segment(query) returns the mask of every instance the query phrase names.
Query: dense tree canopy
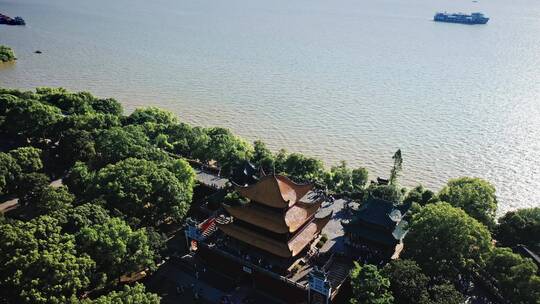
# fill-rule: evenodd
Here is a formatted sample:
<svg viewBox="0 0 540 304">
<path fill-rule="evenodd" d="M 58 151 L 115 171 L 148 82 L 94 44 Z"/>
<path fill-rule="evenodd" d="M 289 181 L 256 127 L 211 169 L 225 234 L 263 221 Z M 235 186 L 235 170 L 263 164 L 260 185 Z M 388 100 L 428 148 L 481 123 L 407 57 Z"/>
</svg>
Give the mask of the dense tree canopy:
<svg viewBox="0 0 540 304">
<path fill-rule="evenodd" d="M 390 279 L 390 289 L 394 297 L 394 303 L 399 304 L 459 304 L 463 303 L 463 297 L 455 288 L 452 284 L 445 282 L 441 283 L 432 281 L 429 277 L 424 274 L 416 262 L 409 260 L 394 260 L 383 268 L 382 274 Z"/>
<path fill-rule="evenodd" d="M 21 169 L 25 173 L 36 172 L 40 171 L 43 167 L 41 156 L 42 152 L 41 149 L 36 148 L 32 147 L 22 147 L 10 151 L 9 153 L 15 160 Z"/>
<path fill-rule="evenodd" d="M 43 188 L 34 199 L 34 201 L 27 203 L 34 205 L 37 210 L 39 214 L 47 214 L 55 211 L 68 209 L 72 207 L 75 199 L 75 196 L 68 191 L 67 187 L 63 186 L 57 188 L 50 186 L 46 186 L 48 187 Z"/>
<path fill-rule="evenodd" d="M 426 189 L 421 185 L 419 185 L 408 191 L 403 201 L 403 203 L 407 204 L 410 203 L 417 203 L 423 206 L 429 203 L 435 195 L 431 190 L 427 189 Z"/>
<path fill-rule="evenodd" d="M 97 161 L 99 165 L 112 164 L 130 157 L 136 158 L 147 159 L 152 148 L 148 138 L 141 128 L 134 126 L 124 128 L 120 127 L 113 128 L 103 131 L 98 135 L 96 140 L 95 149 L 97 152 Z"/>
<path fill-rule="evenodd" d="M 110 217 L 107 210 L 101 206 L 105 204 L 103 201 L 92 201 L 94 202 L 85 203 L 75 207 L 55 211 L 50 215 L 58 220 L 63 232 L 71 234 L 74 234 L 84 228 L 93 226 L 102 225 L 109 221 Z"/>
<path fill-rule="evenodd" d="M 468 214 L 490 228 L 494 226 L 495 215 L 497 208 L 497 201 L 494 186 L 488 182 L 479 178 L 464 177 L 450 180 L 447 185 L 438 194 L 438 199 L 448 203 L 455 207 L 461 208 Z"/>
<path fill-rule="evenodd" d="M 499 223 L 495 231 L 495 239 L 503 245 L 511 247 L 521 244 L 528 246 L 532 250 L 540 254 L 540 207 L 535 208 L 521 209 L 509 212 L 499 219 Z"/>
<path fill-rule="evenodd" d="M 275 166 L 275 159 L 272 153 L 267 147 L 265 143 L 259 140 L 255 140 L 253 144 L 254 150 L 251 160 L 254 165 L 258 167 L 263 169 L 267 173 L 273 173 Z"/>
<path fill-rule="evenodd" d="M 486 271 L 490 273 L 496 280 L 499 288 L 506 300 L 512 303 L 518 304 L 533 303 L 540 303 L 540 276 L 537 275 L 538 268 L 530 259 L 521 257 L 520 255 L 513 253 L 511 249 L 507 248 L 495 248 L 486 261 Z"/>
<path fill-rule="evenodd" d="M 83 290 L 90 284 L 90 280 L 95 264 L 86 254 L 80 254 L 76 249 L 73 236 L 61 232 L 56 220 L 50 217 L 45 216 L 29 222 L 16 222 L 12 224 L 8 223 L 0 225 L 0 262 L 0 287 L 4 296 L 11 303 L 45 304 L 54 303 L 63 304 Z"/>
<path fill-rule="evenodd" d="M 178 124 L 178 119 L 172 112 L 166 111 L 156 107 L 137 108 L 132 114 L 127 117 L 127 122 L 130 124 L 134 124 L 141 125 L 146 123 L 163 124 L 167 125 Z"/>
<path fill-rule="evenodd" d="M 81 303 L 83 304 L 160 304 L 160 297 L 157 295 L 152 293 L 146 292 L 144 286 L 141 284 L 136 284 L 132 287 L 125 285 L 122 291 L 113 291 L 106 295 L 100 297 L 94 300 L 86 300 Z"/>
<path fill-rule="evenodd" d="M 241 161 L 250 159 L 252 152 L 252 147 L 242 139 L 234 135 L 229 129 L 215 127 L 205 130 L 209 138 L 208 145 L 205 152 L 204 159 L 206 161 L 215 160 L 221 165 L 223 170 L 228 174 L 234 166 L 240 163 Z"/>
<path fill-rule="evenodd" d="M 371 184 L 367 189 L 370 195 L 374 197 L 389 201 L 396 203 L 401 202 L 403 196 L 402 189 L 395 185 L 390 184 L 388 185 L 383 185 Z"/>
<path fill-rule="evenodd" d="M 429 302 L 428 286 L 430 279 L 423 273 L 421 269 L 414 261 L 408 260 L 395 260 L 385 266 L 382 271 L 385 276 L 389 278 L 390 282 L 390 289 L 394 297 L 394 303 L 399 304 L 409 304 L 416 303 L 421 304 Z"/>
<path fill-rule="evenodd" d="M 133 230 L 122 220 L 118 218 L 111 218 L 104 223 L 85 227 L 80 230 L 76 235 L 76 242 L 81 251 L 89 254 L 92 259 L 96 262 L 96 268 L 99 273 L 103 274 L 108 281 L 118 279 L 120 276 L 145 269 L 146 268 L 155 268 L 155 254 L 150 246 L 148 237 L 144 229 Z"/>
<path fill-rule="evenodd" d="M 92 183 L 94 197 L 102 197 L 107 203 L 107 209 L 116 210 L 129 218 L 129 222 L 135 225 L 156 225 L 167 219 L 175 221 L 181 220 L 188 210 L 191 200 L 194 181 L 194 173 L 190 166 L 184 161 L 176 162 L 175 173 L 150 161 L 130 158 L 114 164 L 109 165 L 98 171 Z M 182 176 L 187 178 L 180 180 L 176 176 Z"/>
<path fill-rule="evenodd" d="M 380 274 L 376 266 L 368 264 L 362 266 L 355 262 L 355 266 L 351 273 L 351 283 L 353 291 L 353 296 L 350 301 L 351 304 L 389 304 L 393 303 L 394 299 L 389 289 L 390 285 L 390 281 L 387 278 Z"/>
<path fill-rule="evenodd" d="M 13 192 L 16 188 L 16 183 L 20 178 L 22 170 L 15 159 L 9 154 L 0 152 L 0 195 L 4 195 Z"/>
<path fill-rule="evenodd" d="M 25 140 L 38 141 L 44 139 L 48 136 L 55 126 L 62 118 L 61 112 L 58 108 L 40 102 L 35 100 L 25 99 L 17 102 L 8 109 L 4 120 L 3 127 L 4 130 L 9 136 Z"/>
<path fill-rule="evenodd" d="M 414 215 L 409 226 L 409 231 L 405 239 L 405 256 L 414 259 L 427 274 L 435 277 L 440 276 L 454 281 L 460 271 L 468 270 L 477 265 L 483 266 L 486 255 L 492 248 L 490 234 L 486 227 L 460 209 L 453 207 L 447 203 L 438 203 L 427 205 Z"/>
</svg>

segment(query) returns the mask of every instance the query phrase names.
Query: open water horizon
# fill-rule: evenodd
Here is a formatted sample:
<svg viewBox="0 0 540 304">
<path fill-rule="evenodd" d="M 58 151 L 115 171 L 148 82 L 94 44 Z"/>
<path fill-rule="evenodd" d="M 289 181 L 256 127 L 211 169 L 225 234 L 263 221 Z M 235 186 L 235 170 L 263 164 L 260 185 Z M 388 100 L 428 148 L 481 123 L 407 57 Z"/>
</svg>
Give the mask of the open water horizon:
<svg viewBox="0 0 540 304">
<path fill-rule="evenodd" d="M 345 159 L 350 166 L 366 166 L 373 177 L 389 175 L 394 151 L 402 148 L 404 163 L 402 185 L 413 186 L 420 184 L 437 191 L 448 179 L 464 176 L 482 177 L 496 185 L 499 201 L 499 214 L 518 208 L 540 206 L 540 2 L 532 0 L 480 0 L 476 2 L 461 0 L 383 0 L 379 1 L 325 0 L 272 1 L 250 0 L 156 0 L 151 2 L 139 0 L 90 1 L 70 0 L 0 0 L 0 13 L 23 17 L 29 24 L 25 27 L 0 26 L 0 43 L 13 47 L 19 59 L 15 64 L 0 64 L 0 86 L 27 89 L 43 86 L 89 91 L 99 96 L 117 98 L 129 112 L 140 106 L 157 106 L 177 113 L 182 121 L 202 126 L 224 126 L 250 141 L 261 138 L 274 150 L 282 148 L 322 159 L 328 167 Z M 483 12 L 492 18 L 487 25 L 466 25 L 431 22 L 435 11 Z"/>
</svg>

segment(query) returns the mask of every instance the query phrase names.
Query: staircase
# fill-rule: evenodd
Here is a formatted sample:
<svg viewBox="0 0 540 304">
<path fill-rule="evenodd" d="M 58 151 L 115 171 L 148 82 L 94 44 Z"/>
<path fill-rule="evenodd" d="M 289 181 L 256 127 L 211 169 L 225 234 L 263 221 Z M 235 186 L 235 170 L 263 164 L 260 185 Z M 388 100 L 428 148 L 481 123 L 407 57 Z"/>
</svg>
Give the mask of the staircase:
<svg viewBox="0 0 540 304">
<path fill-rule="evenodd" d="M 207 238 L 212 235 L 216 230 L 217 232 L 217 227 L 216 225 L 215 218 L 209 218 L 204 222 L 199 225 L 199 227 L 201 234 L 203 240 Z"/>
<path fill-rule="evenodd" d="M 333 292 L 335 293 L 347 278 L 352 268 L 352 264 L 344 258 L 336 256 L 329 260 L 329 263 L 325 266 L 327 278 L 331 284 Z"/>
</svg>

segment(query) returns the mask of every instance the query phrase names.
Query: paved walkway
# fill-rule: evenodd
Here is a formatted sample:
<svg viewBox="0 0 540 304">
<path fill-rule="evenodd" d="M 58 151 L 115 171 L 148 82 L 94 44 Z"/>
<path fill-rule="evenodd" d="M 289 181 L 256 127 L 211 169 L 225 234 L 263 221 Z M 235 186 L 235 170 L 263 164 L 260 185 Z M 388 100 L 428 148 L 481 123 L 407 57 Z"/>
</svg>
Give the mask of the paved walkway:
<svg viewBox="0 0 540 304">
<path fill-rule="evenodd" d="M 346 247 L 344 241 L 344 230 L 341 224 L 342 219 L 343 220 L 349 219 L 353 216 L 345 209 L 346 200 L 342 199 L 338 199 L 331 203 L 326 202 L 321 209 L 317 212 L 317 217 L 321 217 L 328 214 L 328 213 L 333 212 L 333 216 L 328 223 L 322 230 L 322 234 L 327 234 L 328 240 L 325 244 L 320 251 L 325 252 L 331 250 L 335 252 L 344 252 Z"/>
<path fill-rule="evenodd" d="M 215 174 L 206 172 L 200 169 L 194 168 L 194 170 L 196 174 L 196 178 L 198 182 L 207 186 L 210 187 L 217 189 L 221 189 L 225 187 L 228 180 L 227 178 L 221 177 Z"/>
</svg>

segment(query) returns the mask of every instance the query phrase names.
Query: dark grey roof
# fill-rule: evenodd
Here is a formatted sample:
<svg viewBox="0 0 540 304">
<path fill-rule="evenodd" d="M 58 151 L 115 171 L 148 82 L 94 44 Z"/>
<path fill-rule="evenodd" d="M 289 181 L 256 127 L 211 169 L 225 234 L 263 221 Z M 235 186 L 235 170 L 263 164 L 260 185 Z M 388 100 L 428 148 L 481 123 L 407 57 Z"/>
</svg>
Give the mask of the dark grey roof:
<svg viewBox="0 0 540 304">
<path fill-rule="evenodd" d="M 409 209 L 407 206 L 403 205 L 395 206 L 392 202 L 377 198 L 370 197 L 364 204 L 362 204 L 351 224 L 353 224 L 358 221 L 382 227 L 391 230 L 400 222 L 403 216 Z"/>
</svg>

